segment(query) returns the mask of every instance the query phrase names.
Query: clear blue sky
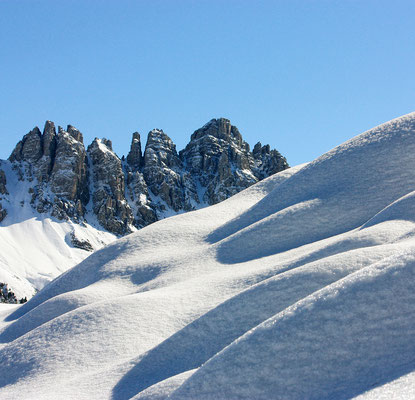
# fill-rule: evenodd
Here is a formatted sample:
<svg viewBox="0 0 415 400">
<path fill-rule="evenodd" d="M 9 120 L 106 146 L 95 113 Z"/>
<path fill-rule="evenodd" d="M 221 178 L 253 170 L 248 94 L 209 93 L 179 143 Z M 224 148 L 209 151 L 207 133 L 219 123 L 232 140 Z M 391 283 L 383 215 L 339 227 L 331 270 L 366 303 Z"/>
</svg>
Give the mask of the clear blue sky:
<svg viewBox="0 0 415 400">
<path fill-rule="evenodd" d="M 128 152 L 132 132 L 139 131 L 145 139 L 150 128 L 162 128 L 176 143 L 178 150 L 184 147 L 193 131 L 215 117 L 226 117 L 239 128 L 245 140 L 252 146 L 258 141 L 270 144 L 286 156 L 291 165 L 311 160 L 353 136 L 380 123 L 415 110 L 415 1 L 350 0 L 287 0 L 283 1 L 209 0 L 94 1 L 90 0 L 0 0 L 0 158 L 7 158 L 18 140 L 35 125 L 42 127 L 47 118 L 62 126 L 72 124 L 82 131 L 87 145 L 96 137 L 110 137 L 119 156 Z"/>
</svg>

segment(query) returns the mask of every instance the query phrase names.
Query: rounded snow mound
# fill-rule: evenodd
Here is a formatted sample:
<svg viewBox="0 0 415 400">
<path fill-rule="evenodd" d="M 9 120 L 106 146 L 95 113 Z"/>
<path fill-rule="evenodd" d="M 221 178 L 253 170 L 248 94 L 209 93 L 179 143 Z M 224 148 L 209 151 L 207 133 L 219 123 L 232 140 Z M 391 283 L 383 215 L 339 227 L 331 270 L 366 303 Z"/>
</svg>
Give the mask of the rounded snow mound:
<svg viewBox="0 0 415 400">
<path fill-rule="evenodd" d="M 342 399 L 388 396 L 393 387 L 397 397 L 406 398 L 405 390 L 415 387 L 414 337 L 415 331 L 414 293 L 415 271 L 415 114 L 409 114 L 366 132 L 337 147 L 309 164 L 281 172 L 217 205 L 157 222 L 100 250 L 53 281 L 25 305 L 16 309 L 0 321 L 0 357 L 5 374 L 0 374 L 0 397 L 26 399 L 72 399 L 75 393 L 79 399 L 242 399 Z"/>
<path fill-rule="evenodd" d="M 281 252 L 351 230 L 359 227 L 392 203 L 412 191 L 415 186 L 415 158 L 412 154 L 415 150 L 415 114 L 413 113 L 379 126 L 360 135 L 335 148 L 309 164 L 244 213 L 209 235 L 212 242 L 220 242 L 217 247 L 220 260 L 227 263 L 240 262 Z M 262 245 L 257 245 L 259 239 Z"/>
</svg>

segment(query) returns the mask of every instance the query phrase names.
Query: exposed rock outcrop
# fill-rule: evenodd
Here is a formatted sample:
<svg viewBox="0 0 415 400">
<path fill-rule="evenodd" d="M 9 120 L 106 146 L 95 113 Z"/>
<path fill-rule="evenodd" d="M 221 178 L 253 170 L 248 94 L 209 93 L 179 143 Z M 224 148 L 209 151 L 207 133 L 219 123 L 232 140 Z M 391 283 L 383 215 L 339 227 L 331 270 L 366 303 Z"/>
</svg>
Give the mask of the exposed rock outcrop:
<svg viewBox="0 0 415 400">
<path fill-rule="evenodd" d="M 35 127 L 34 129 L 24 136 L 22 140 L 17 144 L 14 150 L 9 158 L 10 161 L 25 161 L 35 163 L 42 155 L 42 135 L 38 127 Z"/>
<path fill-rule="evenodd" d="M 149 132 L 144 155 L 144 161 L 143 172 L 144 178 L 150 190 L 154 194 L 157 206 L 161 211 L 165 211 L 166 207 L 170 208 L 176 212 L 183 210 L 187 211 L 193 209 L 185 195 L 185 188 L 182 177 L 183 171 L 183 166 L 176 149 L 176 147 L 170 138 L 161 130 L 156 129 Z"/>
<path fill-rule="evenodd" d="M 5 173 L 4 171 L 0 169 L 0 194 L 4 194 L 3 195 L 8 193 L 7 190 L 6 186 L 7 182 Z"/>
<path fill-rule="evenodd" d="M 7 182 L 5 173 L 4 171 L 0 169 L 0 200 L 2 200 L 3 196 L 3 195 L 7 195 L 8 193 L 6 186 Z M 4 209 L 2 204 L 0 201 L 0 222 L 2 222 L 5 217 L 6 217 L 7 213 L 6 209 Z M 0 165 L 1 167 L 1 162 Z"/>
<path fill-rule="evenodd" d="M 129 154 L 121 159 L 113 152 L 111 142 L 106 139 L 97 139 L 85 150 L 82 133 L 71 125 L 65 130 L 59 127 L 57 134 L 53 122 L 47 120 L 42 134 L 36 126 L 19 142 L 9 158 L 19 178 L 33 183 L 29 189 L 32 199 L 31 204 L 39 213 L 48 212 L 60 219 L 70 218 L 79 222 L 94 216 L 104 229 L 119 235 L 129 233 L 134 227 L 141 228 L 167 216 L 217 203 L 233 195 L 266 177 L 287 168 L 288 164 L 279 152 L 257 142 L 252 153 L 237 128 L 225 118 L 213 119 L 192 134 L 189 144 L 179 154 L 173 141 L 160 128 L 149 132 L 143 155 L 140 134 L 134 132 Z M 0 194 L 6 193 L 5 180 L 0 171 Z M 0 208 L 0 218 L 6 212 Z"/>
<path fill-rule="evenodd" d="M 133 169 L 131 170 L 138 170 L 143 164 L 143 160 L 141 142 L 140 134 L 138 132 L 134 132 L 133 135 L 130 151 L 128 155 L 127 156 L 127 161 L 128 165 Z"/>
<path fill-rule="evenodd" d="M 0 204 L 0 222 L 2 222 L 7 215 L 7 210 L 5 209 L 3 209 L 1 202 Z"/>
<path fill-rule="evenodd" d="M 128 193 L 127 198 L 133 211 L 134 219 L 133 223 L 138 229 L 157 221 L 158 219 L 155 205 L 150 196 L 146 182 L 142 173 L 138 171 L 131 171 L 127 164 L 126 169 Z"/>
<path fill-rule="evenodd" d="M 81 239 L 77 238 L 74 232 L 73 232 L 70 239 L 72 244 L 75 248 L 77 248 L 90 252 L 94 251 L 94 249 L 93 247 L 89 241 L 85 239 Z"/>
<path fill-rule="evenodd" d="M 127 155 L 126 162 L 124 165 L 126 177 L 127 191 L 127 199 L 133 211 L 134 219 L 133 223 L 137 228 L 141 228 L 158 220 L 155 205 L 150 196 L 147 184 L 142 172 L 142 167 L 144 163 L 144 159 L 142 153 L 140 134 L 136 131 L 133 136 L 129 154 Z"/>
<path fill-rule="evenodd" d="M 53 168 L 56 154 L 57 139 L 56 135 L 56 131 L 54 123 L 50 121 L 46 121 L 43 133 L 41 140 L 42 156 L 37 162 L 37 167 L 36 176 L 39 182 L 46 182 L 48 181 Z"/>
<path fill-rule="evenodd" d="M 43 133 L 36 127 L 31 131 L 19 142 L 9 158 L 20 179 L 24 179 L 35 183 L 30 190 L 32 194 L 32 205 L 40 212 L 51 211 L 52 215 L 60 219 L 71 218 L 78 221 L 84 214 L 84 207 L 89 200 L 87 177 L 86 154 L 81 133 L 70 124 L 65 132 L 60 126 L 57 135 L 53 122 L 46 121 Z"/>
<path fill-rule="evenodd" d="M 261 180 L 268 176 L 272 175 L 289 167 L 287 162 L 285 158 L 275 149 L 271 150 L 269 145 L 262 146 L 259 141 L 254 147 L 253 154 L 255 165 L 253 170 L 255 175 Z"/>
<path fill-rule="evenodd" d="M 104 139 L 101 140 L 96 138 L 88 148 L 88 155 L 91 162 L 93 193 L 92 197 L 93 203 L 93 210 L 102 226 L 109 231 L 121 235 L 130 232 L 130 226 L 133 220 L 132 211 L 125 197 L 125 179 L 122 167 L 121 161 L 113 151 L 111 141 Z"/>
<path fill-rule="evenodd" d="M 69 125 L 67 131 L 59 127 L 53 167 L 50 176 L 50 186 L 52 191 L 56 196 L 54 211 L 53 215 L 59 218 L 72 217 L 76 216 L 81 217 L 84 215 L 84 206 L 89 202 L 89 191 L 87 181 L 87 175 L 86 152 L 83 143 L 82 134 L 77 130 Z"/>
<path fill-rule="evenodd" d="M 191 175 L 198 181 L 204 192 L 202 200 L 208 204 L 215 204 L 239 192 L 267 176 L 259 166 L 261 160 L 257 162 L 250 150 L 249 145 L 243 140 L 239 130 L 225 118 L 211 120 L 204 126 L 193 133 L 190 142 L 180 154 Z M 283 157 L 277 152 L 272 154 L 280 169 L 275 168 L 275 173 L 289 167 Z M 270 171 L 272 163 L 270 154 L 265 162 Z"/>
</svg>

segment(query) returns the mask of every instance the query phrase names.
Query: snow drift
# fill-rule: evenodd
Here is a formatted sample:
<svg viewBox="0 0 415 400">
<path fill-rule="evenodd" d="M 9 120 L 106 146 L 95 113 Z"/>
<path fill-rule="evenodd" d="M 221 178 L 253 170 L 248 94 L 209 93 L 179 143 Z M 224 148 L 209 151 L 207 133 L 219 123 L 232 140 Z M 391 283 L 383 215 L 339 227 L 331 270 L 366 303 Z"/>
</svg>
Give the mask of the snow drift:
<svg viewBox="0 0 415 400">
<path fill-rule="evenodd" d="M 4 373 L 0 377 L 0 396 L 24 399 L 229 399 L 287 399 L 410 398 L 415 392 L 415 292 L 413 288 L 415 280 L 415 116 L 414 112 L 361 134 L 308 164 L 281 172 L 215 206 L 160 221 L 105 247 L 53 281 L 25 305 L 8 309 L 0 326 L 0 358 Z"/>
</svg>

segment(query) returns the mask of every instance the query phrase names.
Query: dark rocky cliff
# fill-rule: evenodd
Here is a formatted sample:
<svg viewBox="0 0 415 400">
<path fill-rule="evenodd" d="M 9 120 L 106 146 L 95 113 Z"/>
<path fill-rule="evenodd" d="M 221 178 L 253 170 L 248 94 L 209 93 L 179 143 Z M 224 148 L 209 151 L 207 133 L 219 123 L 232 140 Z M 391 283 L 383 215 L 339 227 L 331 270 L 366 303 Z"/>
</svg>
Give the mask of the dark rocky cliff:
<svg viewBox="0 0 415 400">
<path fill-rule="evenodd" d="M 48 213 L 60 219 L 70 219 L 81 223 L 89 218 L 96 218 L 104 229 L 122 236 L 135 228 L 141 228 L 169 215 L 192 210 L 220 202 L 272 174 L 288 168 L 287 160 L 277 151 L 257 143 L 252 152 L 236 127 L 231 125 L 229 120 L 221 118 L 212 120 L 191 135 L 191 140 L 184 150 L 177 152 L 175 144 L 162 130 L 156 129 L 149 132 L 143 154 L 140 133 L 134 132 L 129 154 L 121 159 L 113 152 L 111 141 L 106 139 L 96 139 L 85 149 L 81 132 L 69 124 L 66 130 L 59 127 L 57 134 L 53 122 L 47 120 L 43 133 L 36 127 L 22 138 L 8 159 L 20 181 L 30 182 L 31 204 L 40 213 Z M 7 199 L 7 181 L 4 172 L 0 168 L 0 200 Z M 0 202 L 0 221 L 6 217 L 7 207 Z"/>
</svg>

